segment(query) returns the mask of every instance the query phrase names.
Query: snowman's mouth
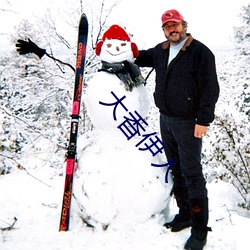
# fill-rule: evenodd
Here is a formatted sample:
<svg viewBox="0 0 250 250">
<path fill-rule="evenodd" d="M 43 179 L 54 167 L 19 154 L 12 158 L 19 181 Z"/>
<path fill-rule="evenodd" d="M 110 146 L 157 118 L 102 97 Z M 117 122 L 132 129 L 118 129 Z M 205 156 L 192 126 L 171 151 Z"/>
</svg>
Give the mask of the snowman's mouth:
<svg viewBox="0 0 250 250">
<path fill-rule="evenodd" d="M 112 56 L 118 56 L 126 52 L 124 52 L 124 51 L 119 53 L 113 54 L 115 53 L 111 53 L 110 51 L 106 51 Z"/>
</svg>

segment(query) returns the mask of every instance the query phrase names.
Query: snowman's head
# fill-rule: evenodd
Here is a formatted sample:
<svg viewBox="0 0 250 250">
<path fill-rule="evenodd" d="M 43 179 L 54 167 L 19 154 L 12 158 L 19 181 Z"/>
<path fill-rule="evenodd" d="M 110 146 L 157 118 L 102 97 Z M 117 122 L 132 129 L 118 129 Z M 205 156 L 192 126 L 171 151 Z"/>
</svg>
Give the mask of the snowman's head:
<svg viewBox="0 0 250 250">
<path fill-rule="evenodd" d="M 125 61 L 125 60 L 133 62 L 136 57 L 138 56 L 139 52 L 136 44 L 130 41 L 130 39 L 128 35 L 124 29 L 117 25 L 112 25 L 104 34 L 102 40 L 97 43 L 96 48 L 96 53 L 99 57 L 101 61 L 105 61 L 109 63 L 115 63 Z"/>
</svg>

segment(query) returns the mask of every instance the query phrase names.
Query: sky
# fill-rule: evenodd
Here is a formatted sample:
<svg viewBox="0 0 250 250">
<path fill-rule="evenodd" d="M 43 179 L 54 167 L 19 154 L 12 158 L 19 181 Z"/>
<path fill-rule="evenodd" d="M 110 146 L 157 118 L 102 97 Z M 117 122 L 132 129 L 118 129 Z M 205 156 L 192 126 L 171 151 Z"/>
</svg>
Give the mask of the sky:
<svg viewBox="0 0 250 250">
<path fill-rule="evenodd" d="M 209 46 L 220 45 L 226 45 L 230 44 L 230 39 L 233 35 L 233 27 L 240 24 L 239 14 L 241 6 L 249 4 L 249 0 L 230 1 L 226 0 L 211 0 L 207 1 L 197 0 L 147 0 L 121 0 L 119 4 L 113 11 L 108 20 L 109 25 L 116 24 L 126 26 L 128 30 L 134 34 L 134 38 L 139 47 L 146 46 L 153 46 L 165 38 L 161 29 L 161 15 L 167 10 L 175 8 L 180 11 L 188 23 L 188 31 L 197 39 Z M 38 0 L 0 0 L 0 51 L 4 50 L 8 43 L 8 34 L 13 32 L 14 26 L 18 26 L 21 19 L 25 18 L 33 21 L 37 17 L 41 16 L 49 9 L 53 9 L 54 11 L 68 1 Z M 95 4 L 101 4 L 102 0 L 95 0 Z M 113 2 L 117 0 L 106 0 L 107 3 Z"/>
</svg>

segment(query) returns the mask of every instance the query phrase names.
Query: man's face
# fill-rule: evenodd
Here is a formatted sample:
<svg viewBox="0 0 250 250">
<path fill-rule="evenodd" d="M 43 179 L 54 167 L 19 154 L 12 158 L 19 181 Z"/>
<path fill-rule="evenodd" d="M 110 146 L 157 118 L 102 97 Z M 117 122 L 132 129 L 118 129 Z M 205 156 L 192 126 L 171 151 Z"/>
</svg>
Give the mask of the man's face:
<svg viewBox="0 0 250 250">
<path fill-rule="evenodd" d="M 168 39 L 171 44 L 176 45 L 180 43 L 184 38 L 185 40 L 186 35 L 186 31 L 187 27 L 185 26 L 180 22 L 181 23 L 175 22 L 168 22 L 162 27 L 166 38 Z"/>
</svg>

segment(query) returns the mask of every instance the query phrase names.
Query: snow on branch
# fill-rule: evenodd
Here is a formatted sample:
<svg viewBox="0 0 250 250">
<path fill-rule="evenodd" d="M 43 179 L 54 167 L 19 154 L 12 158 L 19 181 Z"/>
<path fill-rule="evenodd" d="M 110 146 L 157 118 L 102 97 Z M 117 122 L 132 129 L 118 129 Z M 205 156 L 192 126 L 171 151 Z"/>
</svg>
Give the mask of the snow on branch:
<svg viewBox="0 0 250 250">
<path fill-rule="evenodd" d="M 18 219 L 15 217 L 14 216 L 14 220 L 13 223 L 6 227 L 0 227 L 0 230 L 3 231 L 10 231 L 16 228 L 14 228 L 14 227 Z"/>
</svg>

